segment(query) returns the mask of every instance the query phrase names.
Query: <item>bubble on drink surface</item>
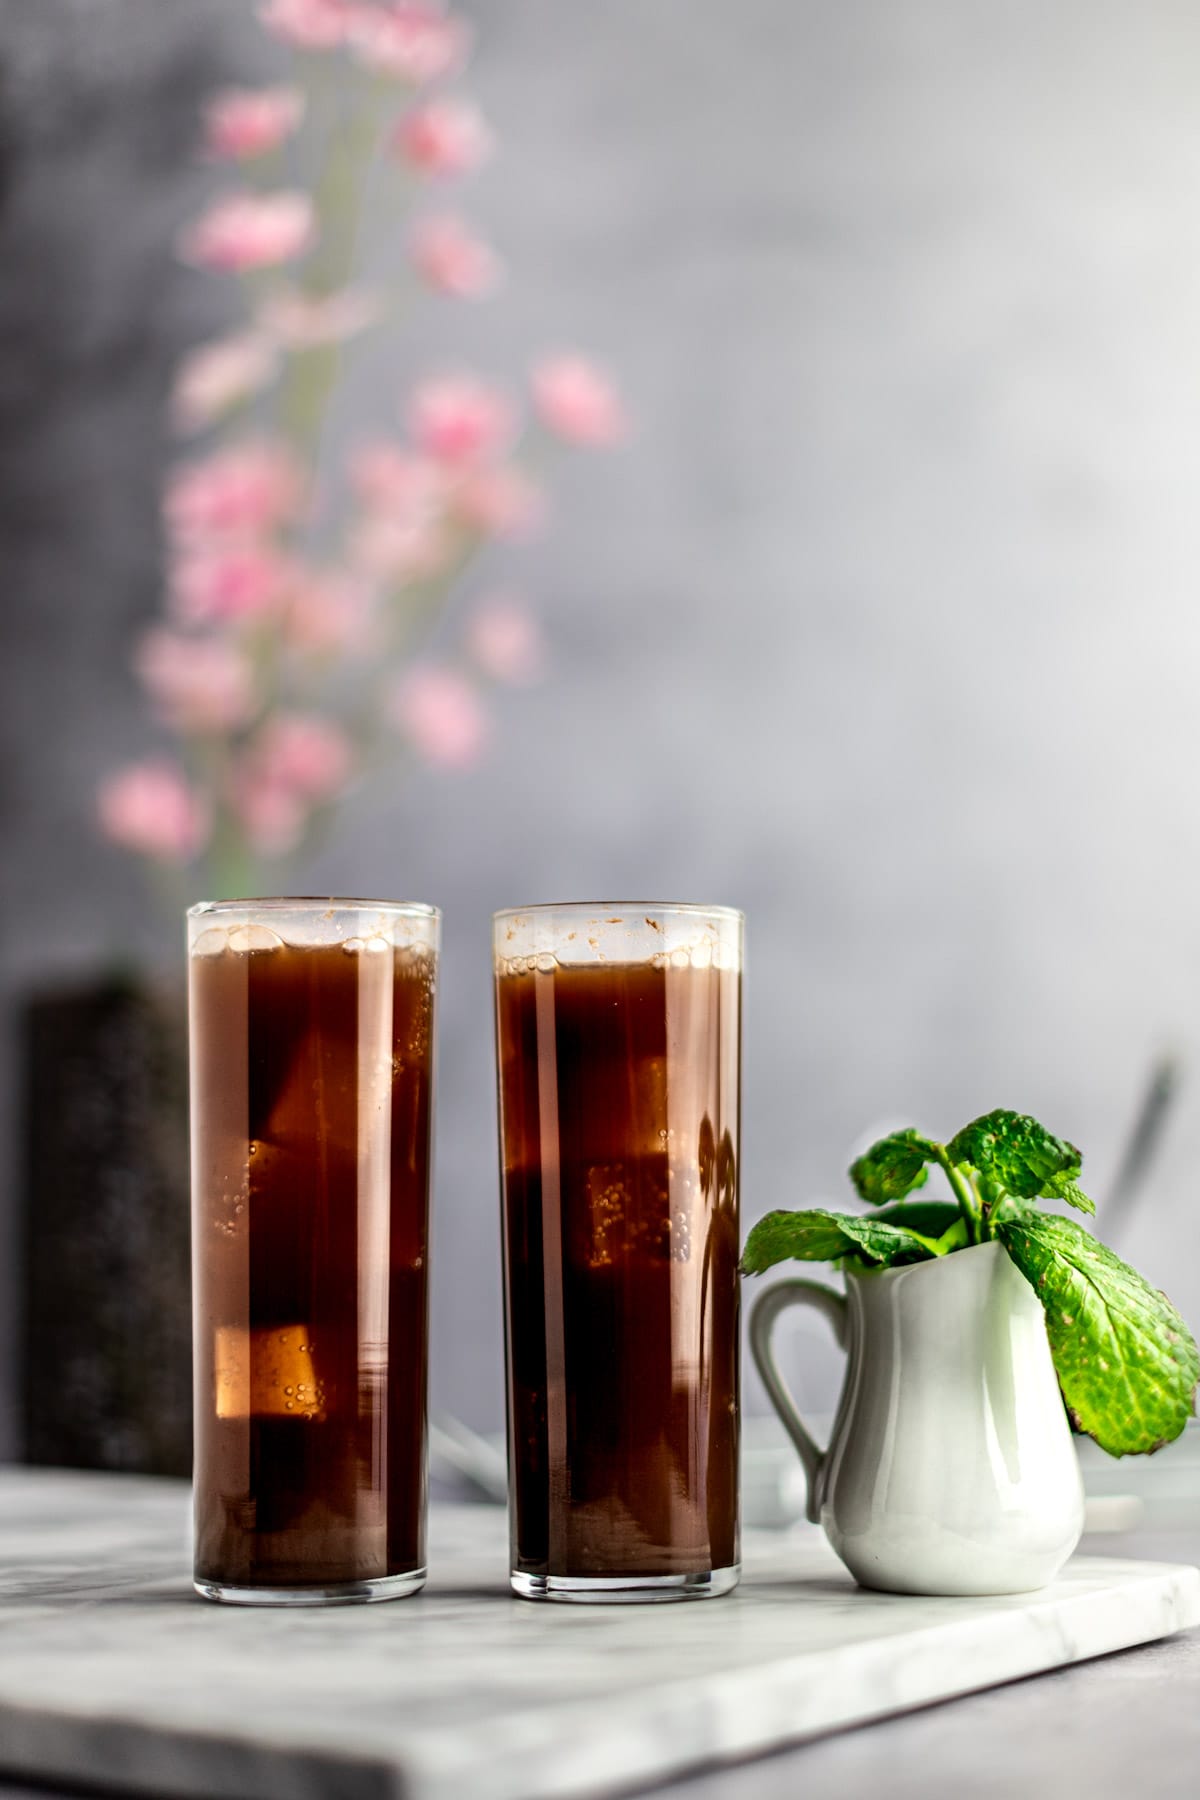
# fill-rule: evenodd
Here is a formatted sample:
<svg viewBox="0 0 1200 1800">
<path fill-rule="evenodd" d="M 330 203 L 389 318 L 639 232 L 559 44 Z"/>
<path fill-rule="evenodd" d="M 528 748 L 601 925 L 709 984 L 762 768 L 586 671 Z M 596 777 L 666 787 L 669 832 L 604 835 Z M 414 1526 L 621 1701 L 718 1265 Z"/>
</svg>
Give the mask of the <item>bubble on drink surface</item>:
<svg viewBox="0 0 1200 1800">
<path fill-rule="evenodd" d="M 222 955 L 228 947 L 228 934 L 223 928 L 211 927 L 200 934 L 191 944 L 191 955 L 195 957 L 212 957 Z"/>
<path fill-rule="evenodd" d="M 228 941 L 230 949 L 239 954 L 268 952 L 284 948 L 283 940 L 273 931 L 259 923 L 249 922 L 235 928 L 229 934 Z"/>
<path fill-rule="evenodd" d="M 342 949 L 345 954 L 355 956 L 363 955 L 372 956 L 382 953 L 391 953 L 393 946 L 383 937 L 376 935 L 365 937 L 351 937 L 342 942 Z"/>
</svg>

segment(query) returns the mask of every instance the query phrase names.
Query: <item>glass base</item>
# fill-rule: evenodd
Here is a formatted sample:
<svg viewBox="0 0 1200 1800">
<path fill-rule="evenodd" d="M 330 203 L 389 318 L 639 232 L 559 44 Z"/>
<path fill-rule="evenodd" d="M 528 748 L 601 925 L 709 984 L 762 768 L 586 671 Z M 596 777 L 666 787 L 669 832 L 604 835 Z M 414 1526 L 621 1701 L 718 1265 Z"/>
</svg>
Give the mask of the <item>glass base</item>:
<svg viewBox="0 0 1200 1800">
<path fill-rule="evenodd" d="M 526 1599 L 579 1604 L 639 1604 L 714 1598 L 730 1592 L 740 1579 L 740 1563 L 723 1569 L 677 1575 L 592 1577 L 532 1574 L 516 1570 L 510 1571 L 510 1583 L 515 1594 Z"/>
<path fill-rule="evenodd" d="M 206 1599 L 235 1605 L 299 1607 L 374 1603 L 402 1598 L 418 1591 L 426 1584 L 426 1570 L 422 1568 L 415 1571 L 357 1581 L 300 1587 L 274 1586 L 242 1586 L 197 1578 L 193 1584 L 196 1592 Z"/>
</svg>

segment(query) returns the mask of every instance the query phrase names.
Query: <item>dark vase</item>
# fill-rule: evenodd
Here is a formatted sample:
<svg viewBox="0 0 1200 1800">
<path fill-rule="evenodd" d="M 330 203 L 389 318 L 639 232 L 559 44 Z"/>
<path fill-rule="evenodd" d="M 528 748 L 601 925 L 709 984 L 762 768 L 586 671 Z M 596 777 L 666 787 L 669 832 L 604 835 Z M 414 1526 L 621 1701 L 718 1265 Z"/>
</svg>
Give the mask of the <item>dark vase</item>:
<svg viewBox="0 0 1200 1800">
<path fill-rule="evenodd" d="M 23 1013 L 27 1077 L 24 1244 L 25 1298 L 23 1393 L 26 1460 L 39 1464 L 184 1475 L 191 1467 L 191 1397 L 186 1015 L 182 995 L 157 992 L 134 981 L 116 981 L 35 996 Z"/>
</svg>

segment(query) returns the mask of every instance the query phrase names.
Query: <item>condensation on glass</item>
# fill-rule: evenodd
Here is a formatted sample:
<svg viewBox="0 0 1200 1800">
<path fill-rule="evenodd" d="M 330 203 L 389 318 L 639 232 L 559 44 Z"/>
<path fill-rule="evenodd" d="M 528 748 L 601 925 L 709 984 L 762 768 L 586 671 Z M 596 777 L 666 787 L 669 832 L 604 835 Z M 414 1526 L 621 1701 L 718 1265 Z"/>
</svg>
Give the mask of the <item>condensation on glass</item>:
<svg viewBox="0 0 1200 1800">
<path fill-rule="evenodd" d="M 738 1216 L 742 915 L 727 908 L 590 903 L 520 909 L 495 915 L 494 948 L 505 1283 L 512 1585 L 526 1597 L 583 1600 L 699 1598 L 728 1591 L 738 1578 Z"/>
<path fill-rule="evenodd" d="M 438 912 L 426 906 L 338 898 L 205 903 L 188 912 L 192 1141 L 195 1426 L 195 1584 L 211 1599 L 303 1604 L 395 1598 L 421 1587 L 425 1574 L 427 1255 Z"/>
</svg>

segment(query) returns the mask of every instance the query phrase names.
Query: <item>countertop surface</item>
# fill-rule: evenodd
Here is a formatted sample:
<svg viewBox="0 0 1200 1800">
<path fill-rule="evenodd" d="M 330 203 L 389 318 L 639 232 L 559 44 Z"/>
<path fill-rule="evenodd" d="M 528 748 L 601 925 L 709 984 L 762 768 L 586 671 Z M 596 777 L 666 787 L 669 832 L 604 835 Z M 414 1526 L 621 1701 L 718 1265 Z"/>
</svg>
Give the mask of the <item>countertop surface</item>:
<svg viewBox="0 0 1200 1800">
<path fill-rule="evenodd" d="M 693 1761 L 738 1754 L 737 1765 L 677 1776 L 671 1787 L 690 1800 L 820 1800 L 881 1793 L 924 1800 L 953 1796 L 1111 1800 L 1193 1794 L 1200 1760 L 1200 1633 L 1192 1631 L 931 1706 L 930 1696 L 1098 1648 L 1196 1616 L 1196 1584 L 1119 1563 L 1083 1563 L 1040 1610 L 1021 1597 L 981 1602 L 933 1602 L 860 1594 L 812 1533 L 752 1534 L 741 1599 L 652 1608 L 554 1609 L 505 1601 L 502 1518 L 497 1508 L 439 1509 L 432 1536 L 445 1575 L 423 1600 L 327 1614 L 242 1611 L 228 1628 L 226 1611 L 188 1600 L 185 1491 L 178 1483 L 14 1470 L 0 1472 L 0 1687 L 10 1744 L 19 1741 L 23 1702 L 34 1719 L 55 1678 L 105 1725 L 94 1737 L 96 1759 L 63 1763 L 120 1788 L 125 1745 L 106 1726 L 118 1714 L 212 1731 L 200 1700 L 237 1709 L 239 1657 L 248 1683 L 289 1633 L 302 1669 L 304 1641 L 340 1656 L 337 1703 L 354 1725 L 353 1659 L 366 1641 L 374 1658 L 434 1644 L 440 1618 L 457 1609 L 464 1678 L 461 1704 L 416 1664 L 402 1686 L 410 1700 L 426 1679 L 430 1703 L 412 1712 L 428 1754 L 417 1793 L 522 1792 L 522 1784 L 471 1761 L 470 1731 L 486 1746 L 505 1735 L 477 1725 L 481 1655 L 514 1697 L 507 1752 L 527 1734 L 531 1792 L 558 1792 L 542 1751 L 554 1707 L 575 1709 L 576 1730 L 612 1740 L 612 1776 L 588 1791 L 631 1787 L 639 1732 L 661 1734 L 665 1717 L 701 1734 Z M 840 1688 L 859 1681 L 887 1705 L 922 1708 L 747 1760 L 745 1750 L 778 1740 L 789 1694 L 811 1730 L 836 1722 Z M 1200 1523 L 1195 1530 L 1092 1540 L 1085 1553 L 1184 1564 L 1200 1558 Z M 265 1739 L 287 1721 L 285 1685 L 277 1675 L 263 1687 Z M 205 1792 L 244 1792 L 245 1769 L 215 1760 Z M 664 1664 L 672 1677 L 666 1712 L 628 1700 L 641 1681 L 665 1694 Z M 312 1792 L 390 1792 L 357 1777 Z M 532 1680 L 545 1690 L 546 1709 L 521 1720 Z M 33 1789 L 0 1778 L 0 1800 L 32 1800 Z M 876 1635 L 913 1646 L 905 1656 L 877 1655 Z M 795 1636 L 797 1582 L 807 1584 L 804 1634 Z M 302 1791 L 277 1772 L 255 1791 Z M 616 1648 L 597 1686 L 596 1646 Z M 187 1669 L 196 1672 L 198 1699 L 187 1699 Z M 135 1693 L 138 1671 L 150 1667 L 145 1695 Z M 598 1732 L 593 1707 L 615 1727 Z M 144 1742 L 138 1781 L 148 1790 Z M 562 1790 L 583 1793 L 576 1771 Z"/>
</svg>

